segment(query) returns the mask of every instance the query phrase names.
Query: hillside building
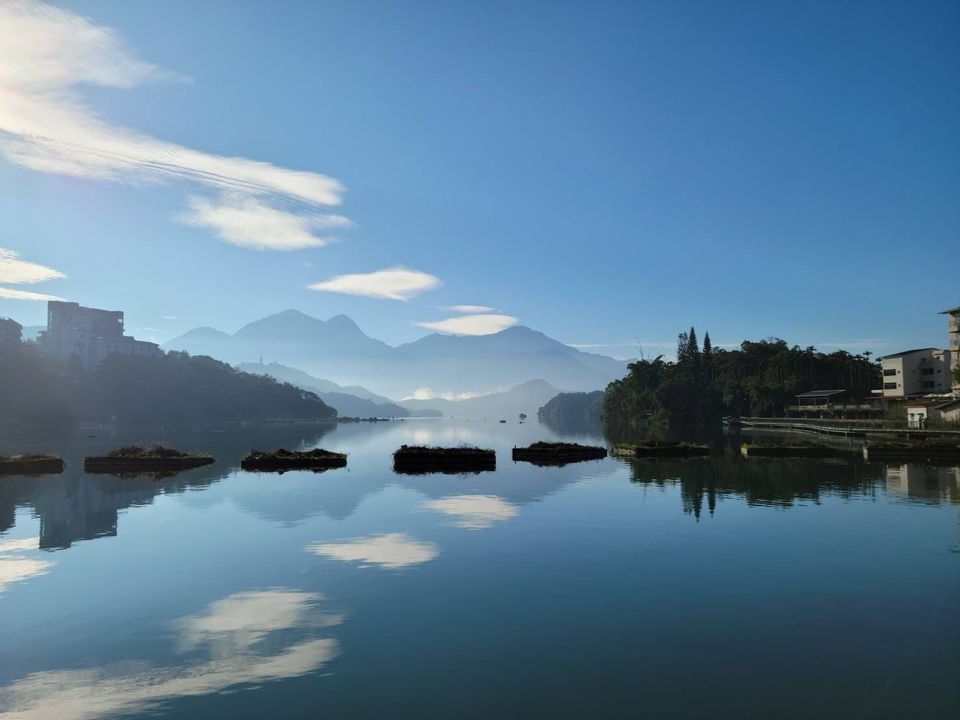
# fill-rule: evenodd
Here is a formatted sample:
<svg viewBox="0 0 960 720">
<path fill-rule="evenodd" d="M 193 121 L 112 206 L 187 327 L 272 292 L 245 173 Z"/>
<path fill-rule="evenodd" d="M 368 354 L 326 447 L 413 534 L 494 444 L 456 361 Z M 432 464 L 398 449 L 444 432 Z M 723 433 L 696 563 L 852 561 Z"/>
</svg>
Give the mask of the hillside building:
<svg viewBox="0 0 960 720">
<path fill-rule="evenodd" d="M 85 368 L 98 365 L 109 355 L 116 354 L 146 356 L 155 356 L 163 353 L 156 344 L 138 340 L 124 334 L 124 316 L 122 311 L 110 311 L 84 307 L 72 302 L 50 301 L 48 305 L 48 318 L 47 329 L 40 334 L 39 341 L 45 352 L 66 361 L 76 357 Z"/>
</svg>

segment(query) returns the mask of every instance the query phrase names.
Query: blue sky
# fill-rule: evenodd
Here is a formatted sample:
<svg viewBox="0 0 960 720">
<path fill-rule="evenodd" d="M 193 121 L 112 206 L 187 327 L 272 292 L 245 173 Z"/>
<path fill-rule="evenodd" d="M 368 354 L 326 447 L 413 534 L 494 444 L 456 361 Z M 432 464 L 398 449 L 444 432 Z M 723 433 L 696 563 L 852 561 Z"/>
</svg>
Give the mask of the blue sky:
<svg viewBox="0 0 960 720">
<path fill-rule="evenodd" d="M 431 331 L 418 323 L 454 322 L 441 328 L 477 332 L 515 321 L 610 355 L 658 354 L 692 323 L 721 344 L 776 335 L 796 344 L 879 352 L 946 343 L 946 320 L 936 312 L 960 304 L 957 264 L 960 244 L 960 6 L 955 2 L 670 2 L 588 3 L 344 2 L 89 2 L 25 3 L 0 28 L 0 157 L 0 295 L 50 295 L 126 312 L 130 332 L 162 341 L 200 324 L 232 331 L 249 321 L 292 306 L 319 317 L 348 313 L 369 334 L 398 344 Z M 0 314 L 42 325 L 44 302 L 0 297 Z"/>
</svg>

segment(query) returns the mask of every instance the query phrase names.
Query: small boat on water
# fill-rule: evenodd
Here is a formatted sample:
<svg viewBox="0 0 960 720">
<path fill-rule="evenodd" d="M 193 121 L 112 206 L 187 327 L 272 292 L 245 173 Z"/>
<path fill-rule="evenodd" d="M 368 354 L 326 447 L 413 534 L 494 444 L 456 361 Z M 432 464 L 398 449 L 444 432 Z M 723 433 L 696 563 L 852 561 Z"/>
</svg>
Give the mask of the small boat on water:
<svg viewBox="0 0 960 720">
<path fill-rule="evenodd" d="M 411 446 L 403 445 L 393 455 L 395 472 L 405 474 L 447 473 L 453 474 L 496 470 L 496 455 L 494 450 L 471 447 L 455 447 L 451 448 L 437 447 Z"/>
<path fill-rule="evenodd" d="M 315 472 L 321 472 L 329 469 L 347 466 L 347 455 L 319 448 L 306 451 L 291 451 L 282 448 L 272 452 L 252 451 L 241 460 L 241 469 L 251 471 L 284 472 L 290 470 L 311 470 Z"/>
<path fill-rule="evenodd" d="M 28 475 L 57 474 L 62 473 L 65 467 L 64 461 L 56 456 L 44 454 L 20 454 L 7 456 L 0 454 L 0 475 Z"/>
<path fill-rule="evenodd" d="M 212 456 L 204 454 L 191 454 L 157 444 L 147 448 L 136 446 L 127 446 L 102 456 L 89 456 L 84 459 L 84 472 L 93 473 L 125 474 L 146 473 L 170 473 L 211 464 L 215 461 Z"/>
<path fill-rule="evenodd" d="M 602 447 L 581 445 L 576 443 L 560 443 L 537 442 L 527 447 L 521 448 L 515 447 L 512 451 L 512 460 L 517 461 L 524 461 L 541 466 L 561 466 L 571 463 L 605 458 L 607 454 L 606 449 Z"/>
<path fill-rule="evenodd" d="M 619 444 L 614 446 L 612 454 L 622 457 L 646 458 L 651 457 L 686 457 L 709 456 L 711 451 L 708 445 L 696 444 L 677 441 L 648 441 L 643 443 L 629 444 Z"/>
</svg>

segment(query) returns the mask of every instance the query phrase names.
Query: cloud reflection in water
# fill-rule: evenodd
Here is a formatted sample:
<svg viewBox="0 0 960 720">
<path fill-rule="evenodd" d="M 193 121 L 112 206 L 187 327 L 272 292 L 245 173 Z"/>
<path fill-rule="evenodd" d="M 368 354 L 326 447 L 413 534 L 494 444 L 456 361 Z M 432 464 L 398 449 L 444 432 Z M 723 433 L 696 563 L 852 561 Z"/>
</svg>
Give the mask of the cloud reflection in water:
<svg viewBox="0 0 960 720">
<path fill-rule="evenodd" d="M 465 528 L 488 528 L 496 523 L 514 517 L 518 512 L 516 506 L 500 497 L 494 495 L 464 494 L 428 501 L 422 504 L 423 508 L 436 511 L 457 518 L 455 525 Z"/>
<path fill-rule="evenodd" d="M 0 541 L 0 594 L 4 593 L 10 585 L 47 573 L 54 563 L 48 560 L 26 558 L 18 555 L 25 551 L 39 549 L 39 537 Z"/>
<path fill-rule="evenodd" d="M 358 562 L 364 565 L 378 565 L 386 568 L 397 569 L 424 563 L 434 559 L 439 553 L 438 547 L 432 543 L 418 541 L 402 533 L 391 533 L 380 535 L 357 538 L 337 543 L 315 543 L 308 546 L 307 550 L 315 554 L 347 562 Z"/>
<path fill-rule="evenodd" d="M 58 670 L 33 673 L 0 691 L 0 710 L 5 718 L 83 720 L 139 711 L 179 697 L 213 694 L 235 685 L 260 683 L 303 675 L 316 670 L 337 656 L 340 647 L 333 638 L 302 637 L 299 641 L 288 641 L 289 631 L 331 626 L 342 622 L 342 616 L 318 612 L 317 607 L 322 595 L 281 589 L 263 591 L 237 593 L 210 604 L 204 612 L 175 621 L 173 625 L 178 634 L 178 650 L 182 653 L 205 650 L 209 659 L 167 667 L 157 667 L 138 661 L 80 670 Z"/>
</svg>

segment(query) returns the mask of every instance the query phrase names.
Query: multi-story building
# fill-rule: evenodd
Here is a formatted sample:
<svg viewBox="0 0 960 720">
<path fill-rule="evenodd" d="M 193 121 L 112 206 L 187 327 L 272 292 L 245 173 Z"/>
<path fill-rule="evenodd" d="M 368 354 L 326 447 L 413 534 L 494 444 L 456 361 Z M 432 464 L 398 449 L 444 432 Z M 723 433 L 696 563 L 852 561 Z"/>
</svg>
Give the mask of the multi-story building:
<svg viewBox="0 0 960 720">
<path fill-rule="evenodd" d="M 99 364 L 110 354 L 152 356 L 161 354 L 159 346 L 124 335 L 123 311 L 109 311 L 84 307 L 72 302 L 50 301 L 48 305 L 48 320 L 47 329 L 41 333 L 39 340 L 45 351 L 63 360 L 77 358 L 84 367 L 91 367 Z"/>
<path fill-rule="evenodd" d="M 13 344 L 19 344 L 22 340 L 22 326 L 17 322 L 9 318 L 0 318 L 0 345 Z"/>
<path fill-rule="evenodd" d="M 920 348 L 881 357 L 883 392 L 883 398 L 901 398 L 918 395 L 949 393 L 951 388 L 952 351 L 933 348 Z"/>
<path fill-rule="evenodd" d="M 949 345 L 951 352 L 952 359 L 951 370 L 954 371 L 960 366 L 960 306 L 940 313 L 948 316 L 948 325 Z M 953 389 L 955 393 L 960 393 L 960 382 L 955 381 L 953 385 Z"/>
</svg>

